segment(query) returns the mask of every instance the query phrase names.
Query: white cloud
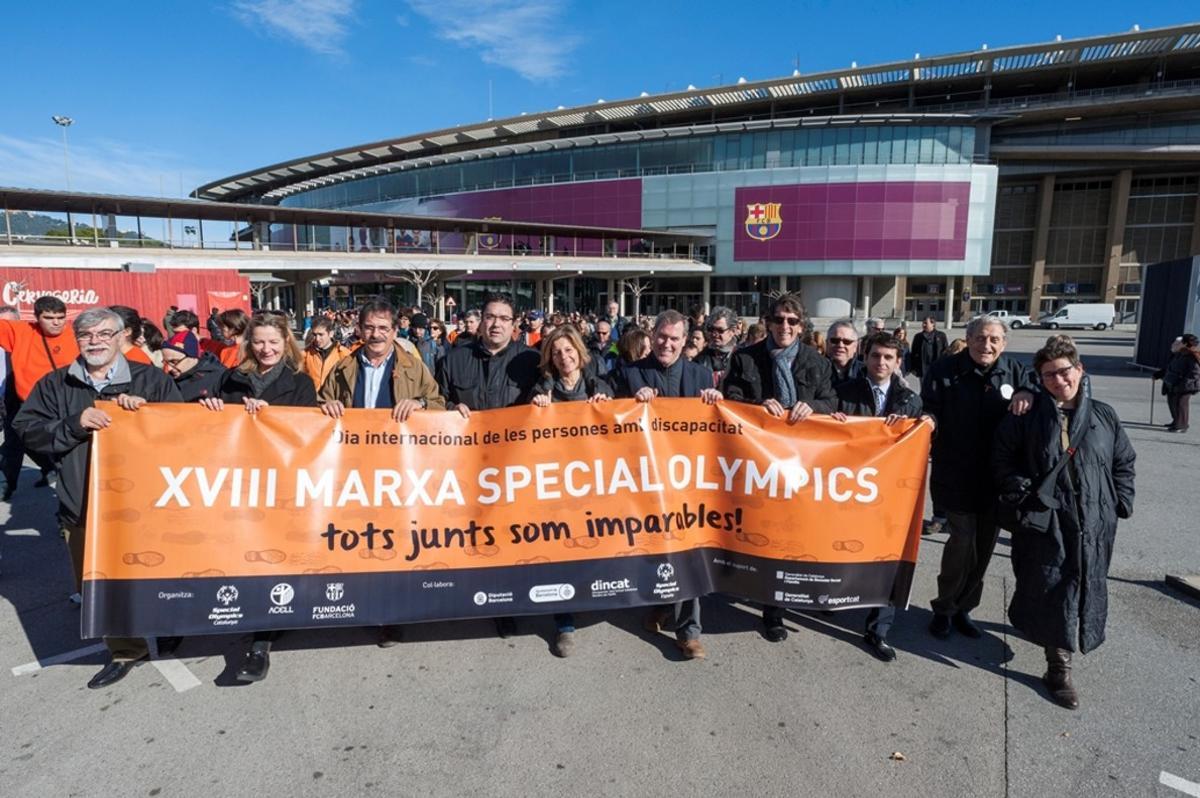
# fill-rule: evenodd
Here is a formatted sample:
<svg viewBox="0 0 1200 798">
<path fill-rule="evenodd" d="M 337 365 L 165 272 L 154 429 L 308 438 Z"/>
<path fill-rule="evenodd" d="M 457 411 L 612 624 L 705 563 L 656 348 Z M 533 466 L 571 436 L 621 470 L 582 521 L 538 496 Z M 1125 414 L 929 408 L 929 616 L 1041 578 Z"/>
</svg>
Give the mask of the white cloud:
<svg viewBox="0 0 1200 798">
<path fill-rule="evenodd" d="M 568 57 L 580 42 L 580 37 L 565 33 L 561 24 L 562 4 L 556 0 L 409 0 L 410 7 L 433 26 L 437 36 L 465 48 L 476 49 L 484 62 L 511 69 L 530 81 L 546 81 L 566 73 Z"/>
<path fill-rule="evenodd" d="M 356 0 L 235 0 L 232 11 L 250 29 L 266 31 L 299 44 L 319 54 L 338 56 L 343 54 L 343 44 L 348 34 L 347 24 L 354 14 Z"/>
<path fill-rule="evenodd" d="M 178 196 L 181 182 L 185 194 L 208 180 L 212 175 L 187 163 L 177 154 L 145 149 L 121 141 L 97 140 L 82 146 L 71 144 L 69 148 L 71 187 L 75 191 L 150 196 Z M 56 190 L 66 190 L 63 143 L 60 137 L 19 138 L 0 134 L 0 183 L 14 187 Z"/>
</svg>

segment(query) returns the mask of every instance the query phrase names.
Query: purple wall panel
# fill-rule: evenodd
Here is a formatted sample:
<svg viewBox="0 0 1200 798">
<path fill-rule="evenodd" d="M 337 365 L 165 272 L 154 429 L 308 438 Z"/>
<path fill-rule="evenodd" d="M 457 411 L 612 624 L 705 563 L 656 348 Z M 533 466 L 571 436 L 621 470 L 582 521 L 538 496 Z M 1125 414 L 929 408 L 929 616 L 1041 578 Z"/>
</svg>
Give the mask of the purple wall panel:
<svg viewBox="0 0 1200 798">
<path fill-rule="evenodd" d="M 791 261 L 864 259 L 935 260 L 962 260 L 965 256 L 970 189 L 969 182 L 889 182 L 780 185 L 738 188 L 735 192 L 734 225 L 734 261 Z M 780 232 L 766 241 L 751 237 L 746 224 L 749 205 L 779 203 Z"/>
</svg>

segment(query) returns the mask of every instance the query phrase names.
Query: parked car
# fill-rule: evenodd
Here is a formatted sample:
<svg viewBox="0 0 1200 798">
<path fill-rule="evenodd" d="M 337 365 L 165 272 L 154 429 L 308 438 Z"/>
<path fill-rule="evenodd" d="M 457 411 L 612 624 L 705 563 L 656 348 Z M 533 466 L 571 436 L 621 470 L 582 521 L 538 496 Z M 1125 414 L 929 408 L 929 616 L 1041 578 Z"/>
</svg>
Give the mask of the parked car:
<svg viewBox="0 0 1200 798">
<path fill-rule="evenodd" d="M 1046 329 L 1073 328 L 1091 328 L 1097 330 L 1105 330 L 1113 325 L 1115 316 L 1115 306 L 1111 304 L 1091 303 L 1093 304 L 1074 304 L 1065 306 L 1053 314 L 1042 317 L 1039 321 L 1039 326 Z"/>
<path fill-rule="evenodd" d="M 1020 329 L 1031 325 L 1031 320 L 1029 316 L 1025 315 L 1013 314 L 1006 310 L 996 310 L 992 311 L 988 311 L 987 315 L 995 316 L 1005 321 L 1007 325 L 1010 329 Z"/>
</svg>

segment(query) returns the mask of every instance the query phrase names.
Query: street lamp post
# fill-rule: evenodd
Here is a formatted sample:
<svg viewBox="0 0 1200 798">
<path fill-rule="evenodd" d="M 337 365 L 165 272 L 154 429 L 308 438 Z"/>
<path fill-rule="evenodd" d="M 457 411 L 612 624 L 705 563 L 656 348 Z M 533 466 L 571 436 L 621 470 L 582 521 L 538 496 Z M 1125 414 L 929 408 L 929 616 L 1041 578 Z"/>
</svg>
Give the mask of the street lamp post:
<svg viewBox="0 0 1200 798">
<path fill-rule="evenodd" d="M 64 162 L 67 190 L 71 191 L 71 183 L 69 167 L 69 148 L 68 143 L 67 128 L 73 124 L 74 120 L 70 117 L 59 115 L 53 115 L 52 119 L 54 123 L 62 128 L 64 152 Z"/>
</svg>

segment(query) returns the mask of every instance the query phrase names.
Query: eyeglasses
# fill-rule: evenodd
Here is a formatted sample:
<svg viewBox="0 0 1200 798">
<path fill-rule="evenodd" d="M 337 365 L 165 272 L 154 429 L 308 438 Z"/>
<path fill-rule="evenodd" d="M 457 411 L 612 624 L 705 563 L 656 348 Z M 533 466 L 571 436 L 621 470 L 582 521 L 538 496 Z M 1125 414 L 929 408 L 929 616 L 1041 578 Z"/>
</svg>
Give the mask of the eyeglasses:
<svg viewBox="0 0 1200 798">
<path fill-rule="evenodd" d="M 731 328 L 725 327 L 708 326 L 706 332 L 718 334 L 722 334 L 730 332 Z"/>
<path fill-rule="evenodd" d="M 85 332 L 77 333 L 75 337 L 79 341 L 95 341 L 105 343 L 111 341 L 118 333 L 118 331 L 109 329 L 111 330 L 102 330 L 91 332 Z"/>
<path fill-rule="evenodd" d="M 499 322 L 502 323 L 513 323 L 514 317 L 510 315 L 502 315 L 484 314 L 482 318 L 485 323 Z"/>
<path fill-rule="evenodd" d="M 1072 365 L 1064 368 L 1042 372 L 1040 374 L 1041 379 L 1045 382 L 1057 377 L 1059 380 L 1066 381 L 1072 372 L 1075 370 L 1076 366 Z"/>
<path fill-rule="evenodd" d="M 850 346 L 856 343 L 856 339 L 849 339 L 843 338 L 831 337 L 827 339 L 827 343 L 834 345 Z"/>
<path fill-rule="evenodd" d="M 783 325 L 785 324 L 790 327 L 796 327 L 802 325 L 803 321 L 799 317 L 781 316 L 776 315 L 770 318 L 771 322 L 777 325 Z"/>
</svg>

